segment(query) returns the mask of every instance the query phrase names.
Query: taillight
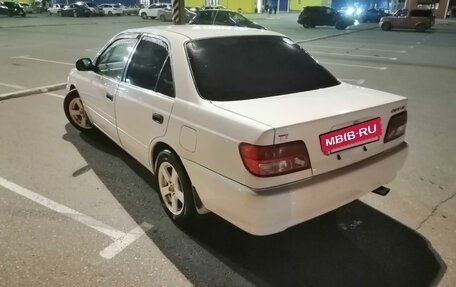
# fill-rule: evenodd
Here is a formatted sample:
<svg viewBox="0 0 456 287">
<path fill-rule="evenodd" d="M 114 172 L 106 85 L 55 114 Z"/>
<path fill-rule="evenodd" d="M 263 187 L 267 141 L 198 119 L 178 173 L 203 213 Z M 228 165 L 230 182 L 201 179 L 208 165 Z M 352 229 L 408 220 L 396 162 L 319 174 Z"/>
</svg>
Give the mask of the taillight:
<svg viewBox="0 0 456 287">
<path fill-rule="evenodd" d="M 266 146 L 260 146 L 243 143 L 239 144 L 239 149 L 242 160 L 247 170 L 254 175 L 260 177 L 267 177 L 281 175 L 307 169 L 311 167 L 308 152 L 305 144 L 301 141 L 296 141 L 282 144 Z"/>
<path fill-rule="evenodd" d="M 391 117 L 389 121 L 386 133 L 384 139 L 384 143 L 386 143 L 395 139 L 405 134 L 407 121 L 407 111 L 404 111 Z"/>
</svg>

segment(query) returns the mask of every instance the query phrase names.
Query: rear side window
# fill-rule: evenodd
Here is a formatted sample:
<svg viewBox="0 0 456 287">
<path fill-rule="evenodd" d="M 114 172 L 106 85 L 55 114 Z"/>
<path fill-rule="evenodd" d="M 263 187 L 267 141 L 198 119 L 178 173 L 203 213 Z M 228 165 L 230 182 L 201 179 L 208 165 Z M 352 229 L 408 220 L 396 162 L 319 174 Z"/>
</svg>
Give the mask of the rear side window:
<svg viewBox="0 0 456 287">
<path fill-rule="evenodd" d="M 163 76 L 172 85 L 172 79 L 170 67 L 168 69 L 169 63 L 165 65 L 168 58 L 168 53 L 166 45 L 163 41 L 153 38 L 144 38 L 138 45 L 133 55 L 125 77 L 125 81 L 130 84 L 143 88 L 151 90 L 156 90 L 157 84 L 162 70 L 165 70 L 166 75 Z M 160 86 L 162 90 L 169 91 L 170 88 L 163 88 L 163 83 Z"/>
<path fill-rule="evenodd" d="M 307 91 L 338 85 L 336 78 L 320 65 L 298 45 L 286 38 L 278 36 L 242 36 L 240 37 L 230 37 L 195 40 L 187 43 L 187 53 L 197 89 L 203 98 L 216 101 L 233 101 L 260 98 Z"/>
</svg>

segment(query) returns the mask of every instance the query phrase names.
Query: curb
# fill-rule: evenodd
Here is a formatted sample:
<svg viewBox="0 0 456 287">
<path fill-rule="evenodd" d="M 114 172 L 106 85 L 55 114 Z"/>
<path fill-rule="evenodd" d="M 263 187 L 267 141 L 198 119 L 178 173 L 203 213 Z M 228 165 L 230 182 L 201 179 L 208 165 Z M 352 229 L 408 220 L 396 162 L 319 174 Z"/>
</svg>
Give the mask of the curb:
<svg viewBox="0 0 456 287">
<path fill-rule="evenodd" d="M 30 89 L 22 90 L 15 92 L 0 94 L 0 102 L 4 100 L 15 98 L 23 97 L 36 94 L 46 93 L 52 91 L 60 90 L 65 88 L 67 83 L 66 82 L 40 87 Z"/>
</svg>

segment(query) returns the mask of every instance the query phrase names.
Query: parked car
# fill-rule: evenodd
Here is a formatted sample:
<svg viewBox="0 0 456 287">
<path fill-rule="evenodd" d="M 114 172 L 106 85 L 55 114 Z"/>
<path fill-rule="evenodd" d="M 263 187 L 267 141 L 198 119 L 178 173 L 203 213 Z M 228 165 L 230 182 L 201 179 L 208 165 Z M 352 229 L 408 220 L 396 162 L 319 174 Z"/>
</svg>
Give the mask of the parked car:
<svg viewBox="0 0 456 287">
<path fill-rule="evenodd" d="M 190 24 L 203 25 L 214 25 L 235 26 L 253 28 L 266 30 L 265 27 L 250 20 L 238 13 L 228 10 L 216 9 L 212 10 L 206 9 L 207 10 L 202 10 L 198 12 L 194 18 L 190 22 Z"/>
<path fill-rule="evenodd" d="M 0 14 L 6 15 L 10 17 L 18 15 L 16 16 L 19 16 L 26 17 L 26 13 L 22 6 L 17 3 L 13 2 L 0 2 Z"/>
<path fill-rule="evenodd" d="M 126 7 L 126 6 L 121 5 L 122 11 L 124 16 L 125 15 L 137 15 L 139 14 L 140 6 L 136 5 Z"/>
<path fill-rule="evenodd" d="M 199 12 L 201 9 L 200 7 L 193 7 L 189 6 L 184 8 L 186 8 L 186 9 L 190 11 L 195 13 L 195 14 Z"/>
<path fill-rule="evenodd" d="M 30 14 L 33 13 L 33 9 L 34 10 L 32 6 L 30 4 L 22 2 L 19 3 L 22 8 L 23 8 L 25 12 Z"/>
<path fill-rule="evenodd" d="M 313 28 L 316 26 L 334 26 L 338 29 L 345 29 L 349 26 L 354 24 L 353 18 L 347 17 L 341 13 L 331 8 L 323 6 L 308 6 L 303 9 L 298 18 L 297 22 L 305 28 Z"/>
<path fill-rule="evenodd" d="M 154 3 L 146 8 L 140 9 L 139 14 L 141 17 L 141 18 L 145 20 L 149 18 L 155 19 L 158 15 L 158 11 L 167 7 L 168 7 L 172 6 L 168 3 Z"/>
<path fill-rule="evenodd" d="M 64 6 L 64 8 L 60 11 L 60 15 L 66 17 L 89 17 L 92 15 L 92 11 L 90 9 L 85 3 L 81 2 L 76 2 L 76 3 Z"/>
<path fill-rule="evenodd" d="M 159 10 L 157 15 L 158 19 L 159 19 L 164 22 L 168 21 L 172 21 L 172 10 L 171 6 L 168 6 L 164 8 Z M 187 23 L 192 19 L 195 17 L 196 13 L 193 12 L 185 8 L 185 14 L 186 20 L 185 22 Z"/>
<path fill-rule="evenodd" d="M 358 17 L 358 19 L 362 22 L 379 22 L 382 17 L 391 16 L 383 10 L 375 9 L 369 9 L 362 12 L 361 13 Z"/>
<path fill-rule="evenodd" d="M 413 29 L 419 32 L 423 32 L 433 26 L 435 19 L 434 15 L 432 10 L 417 9 L 412 10 L 404 9 L 400 9 L 392 16 L 382 17 L 379 23 L 382 30 L 387 31 L 394 29 Z"/>
<path fill-rule="evenodd" d="M 382 186 L 393 180 L 406 158 L 408 147 L 404 140 L 407 120 L 406 98 L 366 88 L 358 87 L 340 82 L 298 45 L 285 36 L 271 31 L 234 27 L 177 25 L 131 29 L 114 36 L 93 59 L 81 58 L 68 76 L 68 91 L 63 104 L 66 117 L 73 126 L 83 132 L 93 132 L 95 128 L 103 132 L 153 173 L 156 180 L 158 194 L 165 211 L 174 222 L 180 225 L 189 224 L 197 214 L 213 212 L 249 233 L 263 235 L 275 233 L 346 204 L 371 191 L 384 194 L 388 189 Z"/>
<path fill-rule="evenodd" d="M 121 6 L 117 4 L 99 4 L 101 5 L 97 6 L 103 10 L 105 15 L 110 16 L 115 16 L 113 15 L 120 16 L 123 14 Z"/>
<path fill-rule="evenodd" d="M 52 6 L 47 9 L 49 10 L 47 10 L 50 16 L 51 15 L 55 14 L 61 16 L 61 11 L 64 9 L 64 5 L 60 4 L 52 4 Z"/>
<path fill-rule="evenodd" d="M 104 16 L 104 11 L 93 3 L 91 2 L 83 2 L 87 5 L 91 12 L 93 16 Z"/>
</svg>

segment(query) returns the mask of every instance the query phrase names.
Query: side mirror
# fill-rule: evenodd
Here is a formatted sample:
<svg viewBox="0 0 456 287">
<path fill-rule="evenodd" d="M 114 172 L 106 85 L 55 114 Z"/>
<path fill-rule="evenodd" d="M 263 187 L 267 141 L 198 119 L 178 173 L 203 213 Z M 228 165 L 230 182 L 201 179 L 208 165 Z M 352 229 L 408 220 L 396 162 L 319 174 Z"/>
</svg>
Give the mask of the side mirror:
<svg viewBox="0 0 456 287">
<path fill-rule="evenodd" d="M 76 61 L 76 69 L 79 71 L 92 71 L 96 72 L 98 71 L 98 67 L 94 66 L 90 58 L 82 58 Z"/>
</svg>

